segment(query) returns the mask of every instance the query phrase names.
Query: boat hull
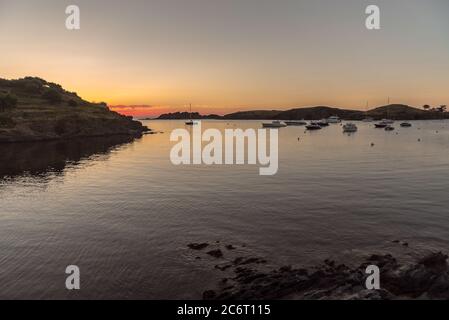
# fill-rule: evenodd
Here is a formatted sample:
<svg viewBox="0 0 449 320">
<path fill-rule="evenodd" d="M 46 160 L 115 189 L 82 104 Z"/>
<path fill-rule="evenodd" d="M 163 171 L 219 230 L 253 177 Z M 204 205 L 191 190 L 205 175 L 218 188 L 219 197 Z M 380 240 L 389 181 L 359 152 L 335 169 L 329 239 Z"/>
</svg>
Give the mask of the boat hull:
<svg viewBox="0 0 449 320">
<path fill-rule="evenodd" d="M 286 121 L 285 124 L 286 122 L 287 126 L 303 126 L 307 124 L 307 123 L 299 121 Z"/>
<path fill-rule="evenodd" d="M 321 126 L 317 125 L 308 125 L 307 124 L 306 129 L 312 131 L 317 130 L 321 130 L 322 128 Z"/>
</svg>

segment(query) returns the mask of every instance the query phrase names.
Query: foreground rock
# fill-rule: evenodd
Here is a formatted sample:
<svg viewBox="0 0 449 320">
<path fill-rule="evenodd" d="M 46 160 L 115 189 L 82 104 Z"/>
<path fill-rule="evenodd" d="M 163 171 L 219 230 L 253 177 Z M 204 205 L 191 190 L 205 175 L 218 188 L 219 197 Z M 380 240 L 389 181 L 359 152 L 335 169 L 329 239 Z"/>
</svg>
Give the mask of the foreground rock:
<svg viewBox="0 0 449 320">
<path fill-rule="evenodd" d="M 188 247 L 193 250 L 201 250 L 209 246 L 209 244 L 207 243 L 190 243 L 192 244 L 188 244 Z"/>
<path fill-rule="evenodd" d="M 230 300 L 306 299 L 445 299 L 449 299 L 449 272 L 447 262 L 447 255 L 440 252 L 425 256 L 413 263 L 404 264 L 400 263 L 391 255 L 373 255 L 366 258 L 364 262 L 357 267 L 350 267 L 327 259 L 322 265 L 309 269 L 297 269 L 287 266 L 269 271 L 258 271 L 256 265 L 264 260 L 241 258 L 219 268 L 223 272 L 232 267 L 234 276 L 222 280 L 218 285 L 218 289 L 205 291 L 203 295 L 203 299 Z M 380 268 L 381 290 L 367 290 L 365 286 L 366 276 L 365 272 L 368 265 L 375 265 Z"/>
<path fill-rule="evenodd" d="M 122 135 L 137 137 L 150 130 L 137 121 L 109 110 L 105 103 L 90 103 L 82 99 L 75 93 L 66 91 L 60 86 L 42 79 L 30 78 L 15 80 L 8 80 L 0 79 L 0 142 L 19 142 L 49 140 L 69 139 L 83 137 Z"/>
</svg>

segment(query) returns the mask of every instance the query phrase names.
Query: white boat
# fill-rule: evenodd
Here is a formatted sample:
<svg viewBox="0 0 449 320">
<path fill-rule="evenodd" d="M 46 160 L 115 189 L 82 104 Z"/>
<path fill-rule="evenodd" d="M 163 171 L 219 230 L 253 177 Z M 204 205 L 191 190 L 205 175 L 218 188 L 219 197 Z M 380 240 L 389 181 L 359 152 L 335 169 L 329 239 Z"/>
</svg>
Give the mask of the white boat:
<svg viewBox="0 0 449 320">
<path fill-rule="evenodd" d="M 326 127 L 329 126 L 329 121 L 328 123 L 327 119 L 323 119 L 317 122 L 316 123 L 322 127 Z"/>
<path fill-rule="evenodd" d="M 396 121 L 389 119 L 382 119 L 381 122 L 388 124 L 392 124 Z"/>
<path fill-rule="evenodd" d="M 341 119 L 337 116 L 332 116 L 326 119 L 327 123 L 333 124 L 340 123 L 341 123 Z"/>
<path fill-rule="evenodd" d="M 307 125 L 307 122 L 303 120 L 297 120 L 299 121 L 293 120 L 295 121 L 284 121 L 287 126 L 302 126 Z"/>
<path fill-rule="evenodd" d="M 322 129 L 322 125 L 321 127 L 317 122 L 311 122 L 310 124 L 306 126 L 307 130 L 318 130 Z"/>
<path fill-rule="evenodd" d="M 269 123 L 263 123 L 263 127 L 266 128 L 279 128 L 286 127 L 287 125 L 287 124 L 281 121 L 276 120 Z"/>
<path fill-rule="evenodd" d="M 353 123 L 348 123 L 343 126 L 343 132 L 356 132 L 358 130 L 357 126 Z"/>
</svg>

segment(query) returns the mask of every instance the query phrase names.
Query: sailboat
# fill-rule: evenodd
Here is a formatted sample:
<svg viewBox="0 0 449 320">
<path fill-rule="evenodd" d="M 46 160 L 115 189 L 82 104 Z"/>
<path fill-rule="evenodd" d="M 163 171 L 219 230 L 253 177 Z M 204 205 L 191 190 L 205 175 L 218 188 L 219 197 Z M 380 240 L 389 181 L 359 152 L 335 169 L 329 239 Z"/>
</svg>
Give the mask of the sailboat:
<svg viewBox="0 0 449 320">
<path fill-rule="evenodd" d="M 192 120 L 192 107 L 190 103 L 190 111 L 189 116 L 190 120 L 185 122 L 185 125 L 190 126 L 196 125 L 198 123 Z"/>
<path fill-rule="evenodd" d="M 371 117 L 367 116 L 361 121 L 366 122 L 372 122 L 375 120 Z M 369 101 L 366 102 L 365 114 L 367 114 L 369 110 L 368 111 L 369 107 Z"/>
</svg>

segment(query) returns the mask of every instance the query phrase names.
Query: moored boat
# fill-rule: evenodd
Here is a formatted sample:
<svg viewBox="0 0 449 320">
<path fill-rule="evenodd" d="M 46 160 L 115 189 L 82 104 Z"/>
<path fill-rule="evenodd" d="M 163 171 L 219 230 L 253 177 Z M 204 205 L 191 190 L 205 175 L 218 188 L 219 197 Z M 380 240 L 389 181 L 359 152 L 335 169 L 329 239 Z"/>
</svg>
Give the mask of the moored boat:
<svg viewBox="0 0 449 320">
<path fill-rule="evenodd" d="M 288 125 L 282 121 L 276 120 L 269 123 L 263 123 L 263 127 L 266 128 L 280 128 L 285 127 Z"/>
<path fill-rule="evenodd" d="M 385 128 L 389 125 L 388 124 L 382 121 L 382 122 L 377 123 L 375 124 L 375 128 Z"/>
<path fill-rule="evenodd" d="M 306 129 L 309 130 L 318 130 L 322 129 L 322 125 L 321 127 L 318 123 L 314 122 L 312 122 L 308 125 L 306 125 Z"/>
<path fill-rule="evenodd" d="M 190 126 L 197 125 L 197 121 L 196 123 L 193 119 L 192 121 L 192 106 L 190 103 L 190 110 L 189 115 L 190 119 L 184 123 L 186 124 L 184 125 Z"/>
<path fill-rule="evenodd" d="M 343 126 L 343 132 L 348 132 L 346 133 L 355 132 L 359 129 L 358 128 L 354 123 L 348 123 Z"/>
<path fill-rule="evenodd" d="M 402 127 L 412 127 L 412 124 L 408 122 L 404 122 L 399 125 Z"/>
<path fill-rule="evenodd" d="M 325 119 L 318 121 L 317 124 L 322 127 L 330 126 L 329 125 L 329 124 L 327 120 Z"/>
<path fill-rule="evenodd" d="M 284 121 L 287 126 L 302 126 L 307 125 L 307 122 L 303 120 L 293 120 L 291 121 Z"/>
<path fill-rule="evenodd" d="M 328 123 L 332 124 L 341 123 L 341 119 L 337 116 L 332 116 L 326 119 L 327 124 Z"/>
<path fill-rule="evenodd" d="M 186 120 L 185 125 L 190 126 L 196 125 L 198 123 L 192 120 L 188 120 L 190 121 L 187 121 Z"/>
</svg>

